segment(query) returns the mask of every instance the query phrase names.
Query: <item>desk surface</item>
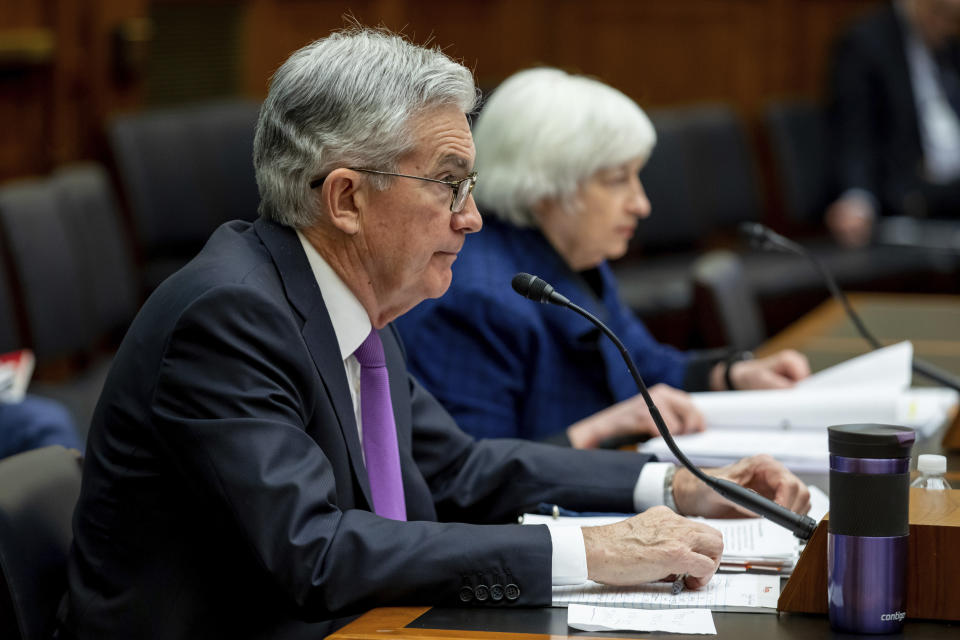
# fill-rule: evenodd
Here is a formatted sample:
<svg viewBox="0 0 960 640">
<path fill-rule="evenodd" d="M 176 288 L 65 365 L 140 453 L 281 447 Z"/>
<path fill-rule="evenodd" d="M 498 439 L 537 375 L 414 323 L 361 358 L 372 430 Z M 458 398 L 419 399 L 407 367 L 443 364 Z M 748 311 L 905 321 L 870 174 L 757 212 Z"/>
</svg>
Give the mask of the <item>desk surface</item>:
<svg viewBox="0 0 960 640">
<path fill-rule="evenodd" d="M 566 626 L 566 610 L 558 608 L 503 609 L 406 607 L 388 607 L 372 610 L 330 637 L 339 640 L 364 640 L 387 637 L 412 640 L 517 638 L 522 639 L 569 637 L 585 638 L 652 637 L 648 634 L 574 632 Z M 917 355 L 949 371 L 960 373 L 960 297 L 947 296 L 886 294 L 855 294 L 850 296 L 851 302 L 869 329 L 885 344 L 911 338 Z M 839 304 L 830 299 L 757 349 L 760 356 L 785 348 L 795 348 L 807 354 L 815 371 L 868 351 L 868 347 L 846 318 Z M 850 638 L 855 636 L 833 633 L 825 616 L 794 614 L 750 614 L 717 612 L 714 616 L 719 638 L 773 638 L 789 640 L 815 638 Z M 885 636 L 915 639 L 960 637 L 960 623 L 908 621 L 902 636 Z M 960 457 L 950 456 L 949 469 L 957 472 Z M 701 636 L 655 634 L 663 638 L 705 638 Z M 924 384 L 918 377 L 914 384 Z"/>
<path fill-rule="evenodd" d="M 519 640 L 531 640 L 551 638 L 627 638 L 702 639 L 712 637 L 699 635 L 577 632 L 566 626 L 566 608 L 495 609 L 408 607 L 386 607 L 373 610 L 331 636 L 335 640 L 370 640 L 374 638 L 387 638 L 407 640 L 491 640 L 495 638 L 513 638 Z M 859 636 L 832 632 L 825 616 L 796 614 L 718 613 L 713 614 L 718 638 L 800 640 L 827 638 L 847 639 Z M 960 624 L 918 621 L 907 621 L 903 635 L 869 637 L 903 638 L 911 640 L 939 640 L 960 636 Z"/>
</svg>

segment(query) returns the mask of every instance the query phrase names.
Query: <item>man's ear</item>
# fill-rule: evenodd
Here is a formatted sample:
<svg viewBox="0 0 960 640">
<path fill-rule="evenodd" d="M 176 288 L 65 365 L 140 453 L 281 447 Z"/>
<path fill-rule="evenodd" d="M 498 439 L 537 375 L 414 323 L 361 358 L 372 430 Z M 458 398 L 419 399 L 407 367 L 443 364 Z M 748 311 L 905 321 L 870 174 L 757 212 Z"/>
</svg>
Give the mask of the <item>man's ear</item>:
<svg viewBox="0 0 960 640">
<path fill-rule="evenodd" d="M 321 191 L 322 202 L 328 214 L 330 222 L 338 229 L 348 235 L 354 235 L 360 230 L 360 214 L 365 202 L 365 184 L 361 179 L 358 172 L 344 168 L 338 168 L 329 173 L 325 179 Z"/>
</svg>

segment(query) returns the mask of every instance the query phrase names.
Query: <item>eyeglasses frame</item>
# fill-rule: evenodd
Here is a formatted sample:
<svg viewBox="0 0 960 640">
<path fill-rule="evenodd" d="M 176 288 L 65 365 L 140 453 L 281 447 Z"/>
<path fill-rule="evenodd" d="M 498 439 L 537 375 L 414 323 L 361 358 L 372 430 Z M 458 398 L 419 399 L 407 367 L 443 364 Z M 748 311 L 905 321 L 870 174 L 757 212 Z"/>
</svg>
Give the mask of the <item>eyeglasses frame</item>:
<svg viewBox="0 0 960 640">
<path fill-rule="evenodd" d="M 450 208 L 451 213 L 458 213 L 463 210 L 467 200 L 475 187 L 477 179 L 477 172 L 472 172 L 460 180 L 450 181 L 430 178 L 426 177 L 361 168 L 348 167 L 348 169 L 355 171 L 380 175 L 408 178 L 429 182 L 444 184 L 450 187 L 453 192 Z M 460 187 L 460 185 L 466 181 L 470 181 L 469 190 L 463 200 L 463 204 L 456 212 L 454 209 Z M 325 180 L 326 176 L 312 180 L 309 184 L 310 188 L 314 189 L 320 186 Z"/>
</svg>

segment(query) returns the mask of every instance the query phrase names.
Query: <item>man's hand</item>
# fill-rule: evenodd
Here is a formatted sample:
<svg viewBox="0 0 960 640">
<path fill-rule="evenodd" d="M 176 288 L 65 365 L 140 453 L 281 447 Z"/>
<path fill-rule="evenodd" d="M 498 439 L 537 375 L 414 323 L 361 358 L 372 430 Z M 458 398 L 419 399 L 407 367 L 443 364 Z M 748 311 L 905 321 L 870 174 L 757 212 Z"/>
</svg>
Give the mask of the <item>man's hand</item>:
<svg viewBox="0 0 960 640">
<path fill-rule="evenodd" d="M 805 484 L 783 465 L 767 454 L 761 454 L 742 459 L 735 463 L 716 469 L 704 470 L 710 475 L 727 479 L 756 492 L 797 513 L 805 514 L 810 508 L 810 493 Z M 675 473 L 673 483 L 673 496 L 679 512 L 686 515 L 717 518 L 754 516 L 755 514 L 723 498 L 682 466 Z"/>
<path fill-rule="evenodd" d="M 787 349 L 761 359 L 736 361 L 730 365 L 730 377 L 736 390 L 778 389 L 789 388 L 798 381 L 810 375 L 810 367 L 806 356 L 792 349 Z M 726 385 L 723 379 L 723 369 L 726 363 L 718 363 L 711 375 L 711 387 L 715 390 L 726 390 Z"/>
<path fill-rule="evenodd" d="M 707 584 L 718 567 L 723 549 L 722 533 L 713 528 L 678 515 L 666 507 L 654 507 L 632 518 L 606 526 L 582 528 L 586 552 L 589 579 L 605 584 L 627 586 L 666 579 L 686 573 L 686 587 L 695 589 Z"/>
<path fill-rule="evenodd" d="M 829 206 L 826 212 L 825 219 L 826 224 L 832 235 L 840 245 L 851 248 L 861 247 L 868 243 L 872 230 L 875 214 L 872 204 L 866 198 L 854 195 L 842 197 Z"/>
<path fill-rule="evenodd" d="M 628 435 L 647 435 L 655 437 L 660 435 L 641 395 L 636 395 L 569 426 L 567 433 L 573 447 L 583 449 L 596 447 L 605 440 Z M 673 435 L 696 432 L 704 430 L 704 417 L 693 404 L 688 394 L 664 384 L 657 384 L 650 389 L 651 396 L 661 413 L 668 428 Z"/>
</svg>

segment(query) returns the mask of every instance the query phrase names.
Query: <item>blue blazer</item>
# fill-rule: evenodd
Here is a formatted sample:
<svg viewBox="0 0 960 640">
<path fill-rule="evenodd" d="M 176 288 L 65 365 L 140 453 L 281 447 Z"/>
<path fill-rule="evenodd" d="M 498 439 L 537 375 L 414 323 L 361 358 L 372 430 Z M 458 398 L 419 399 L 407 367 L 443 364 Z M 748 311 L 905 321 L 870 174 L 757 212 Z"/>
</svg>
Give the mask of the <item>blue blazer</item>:
<svg viewBox="0 0 960 640">
<path fill-rule="evenodd" d="M 291 229 L 262 220 L 228 223 L 216 231 L 198 257 L 158 288 L 137 316 L 116 357 L 92 421 L 69 566 L 69 602 L 65 628 L 78 638 L 320 638 L 344 622 L 342 617 L 385 604 L 483 604 L 487 606 L 549 605 L 551 597 L 551 541 L 545 527 L 462 524 L 507 522 L 526 506 L 543 501 L 584 509 L 631 511 L 633 486 L 646 457 L 620 452 L 580 452 L 520 441 L 475 441 L 457 429 L 447 412 L 406 372 L 402 348 L 392 329 L 381 330 L 389 374 L 409 522 L 386 520 L 370 512 L 370 494 L 346 376 L 329 316 L 299 240 Z M 481 603 L 473 595 L 479 585 L 517 585 Z"/>
<path fill-rule="evenodd" d="M 571 270 L 538 229 L 520 228 L 487 216 L 482 232 L 470 236 L 453 267 L 453 284 L 441 299 L 426 301 L 396 322 L 411 355 L 410 370 L 452 414 L 461 428 L 478 438 L 513 437 L 540 440 L 562 433 L 570 424 L 638 393 L 617 348 L 585 319 L 567 309 L 533 302 L 516 294 L 509 283 L 518 271 L 539 275 L 575 303 L 598 316 L 623 340 L 648 385 L 663 382 L 682 389 L 691 356 L 656 341 L 637 317 L 620 301 L 612 272 L 604 262 L 593 273 L 603 292 L 598 298 L 582 275 Z"/>
</svg>

